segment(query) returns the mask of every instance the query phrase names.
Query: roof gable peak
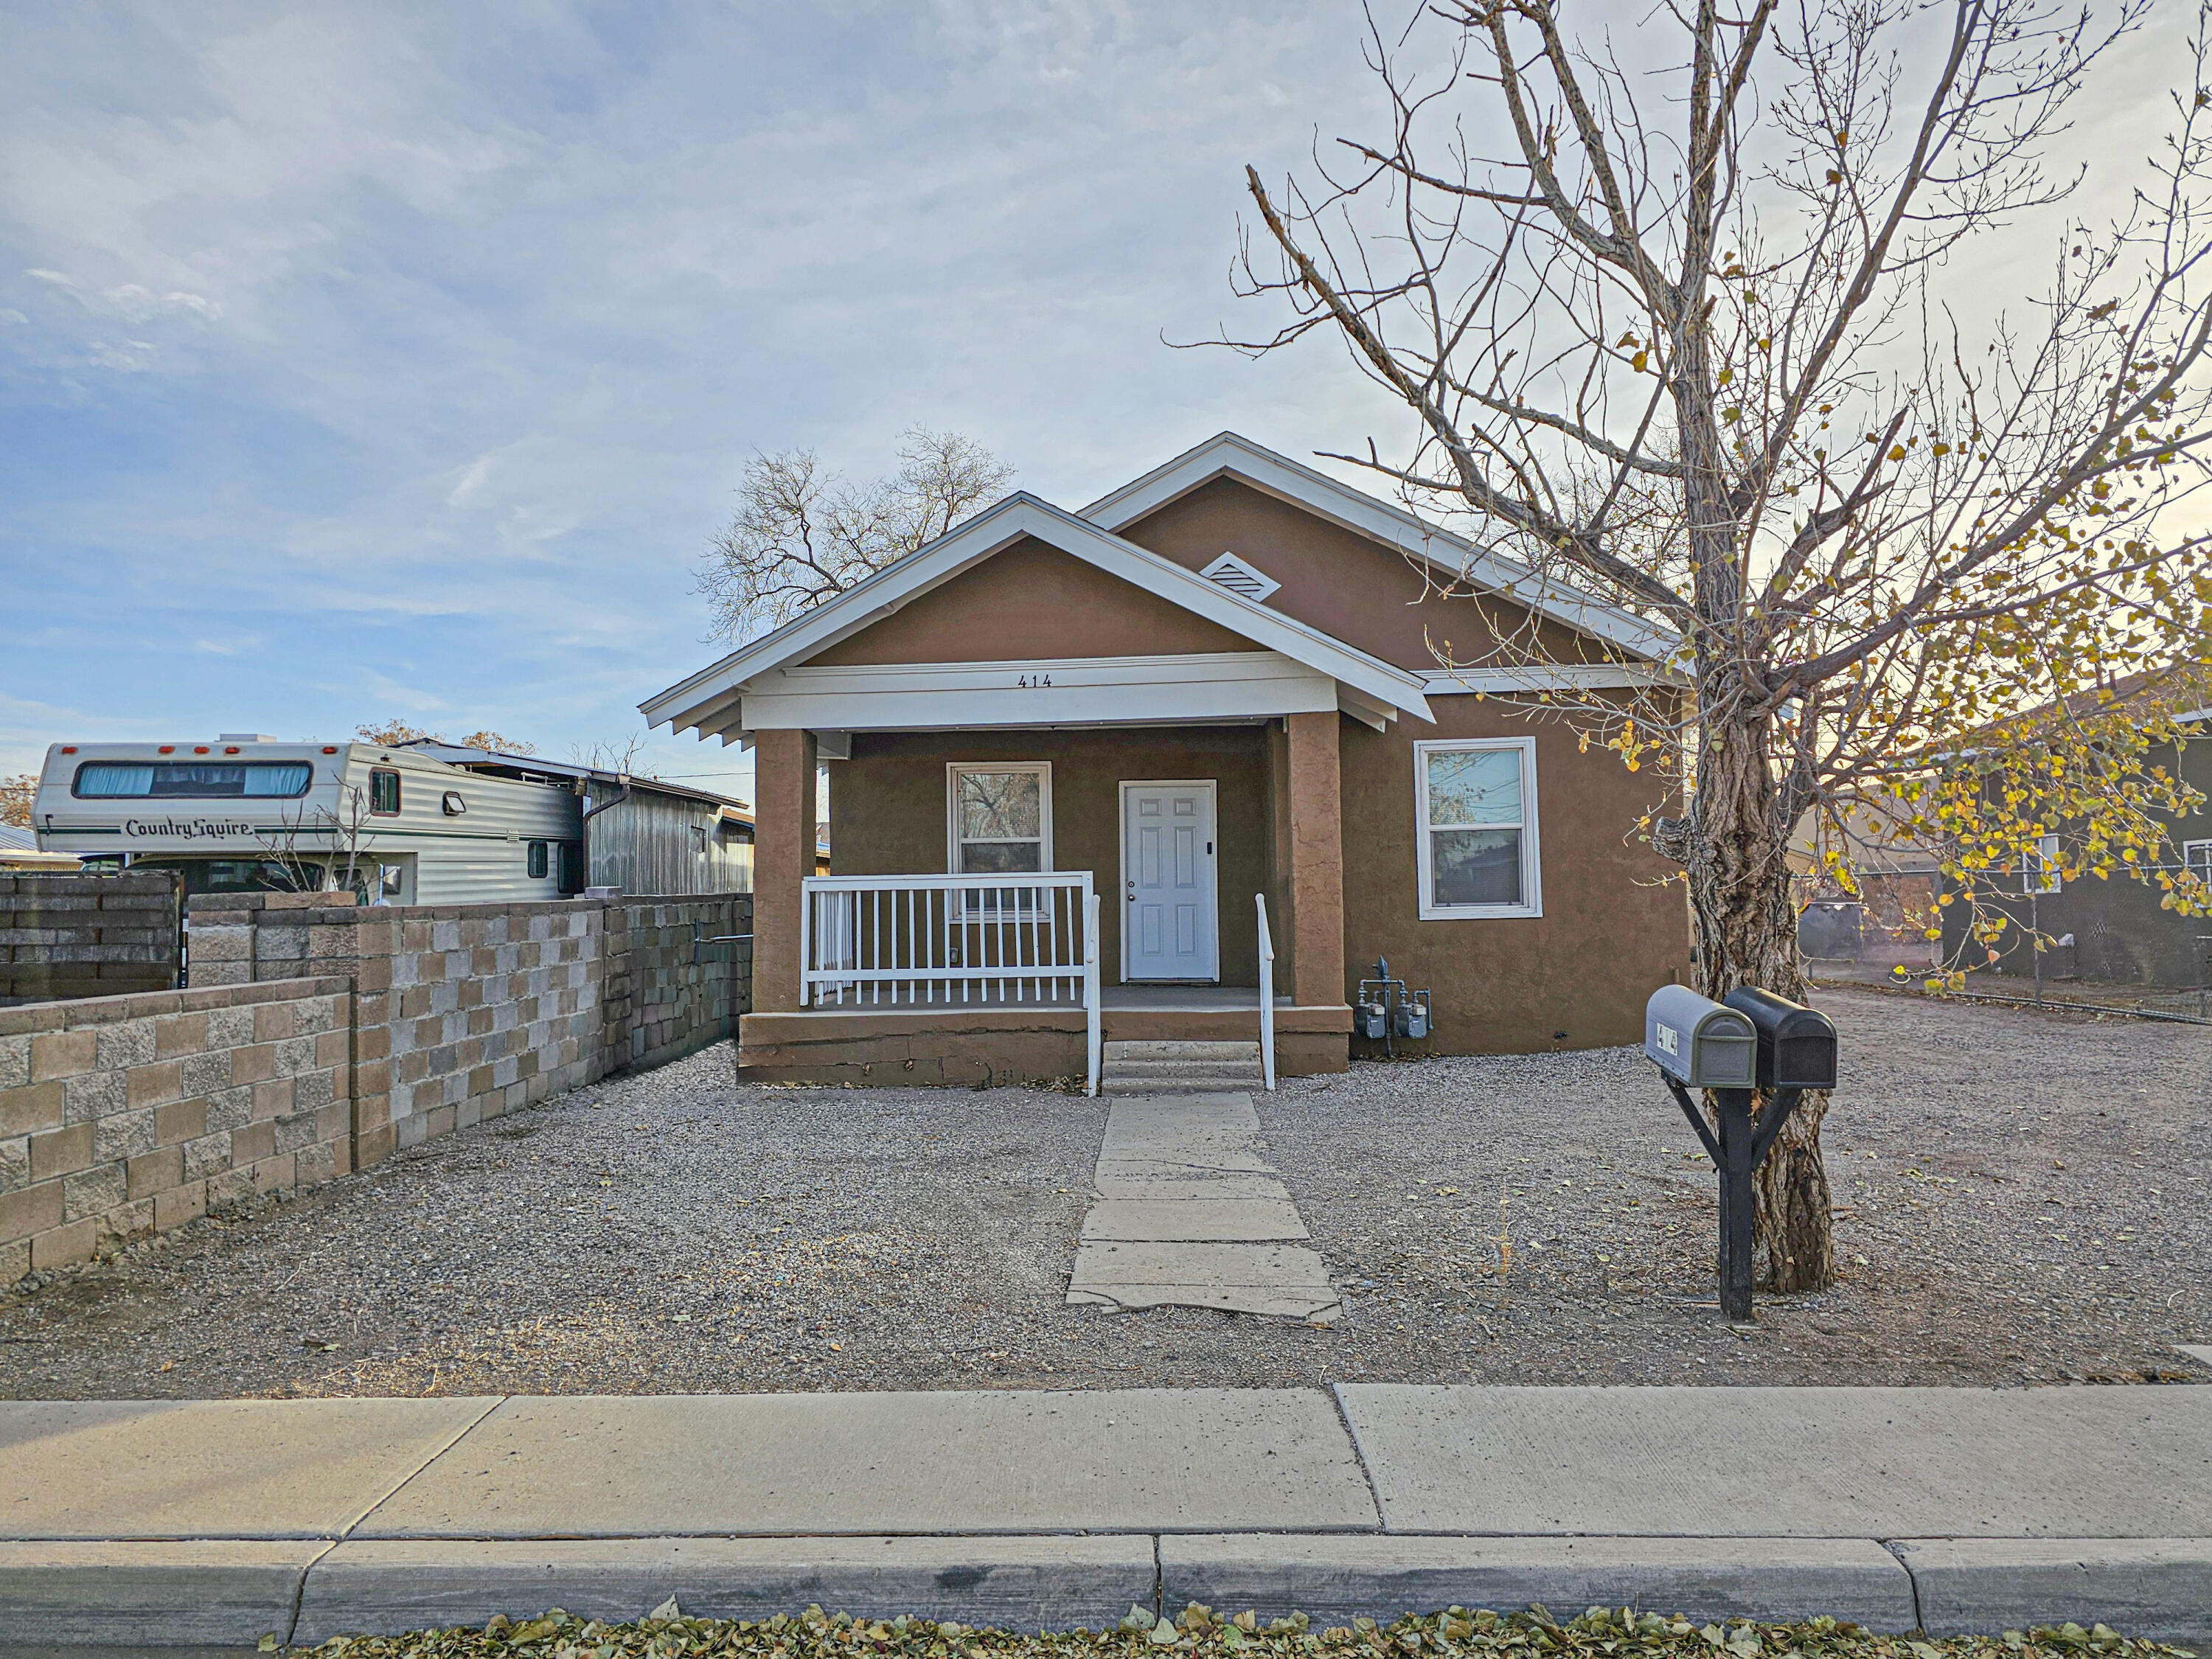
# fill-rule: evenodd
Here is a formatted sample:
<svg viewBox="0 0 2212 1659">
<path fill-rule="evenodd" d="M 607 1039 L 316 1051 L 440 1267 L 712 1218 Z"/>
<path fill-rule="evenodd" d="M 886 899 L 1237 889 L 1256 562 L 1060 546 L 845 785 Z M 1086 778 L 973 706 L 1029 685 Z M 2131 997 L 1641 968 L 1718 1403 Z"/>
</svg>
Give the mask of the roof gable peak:
<svg viewBox="0 0 2212 1659">
<path fill-rule="evenodd" d="M 1080 517 L 1115 533 L 1218 477 L 1225 476 L 1457 577 L 1462 576 L 1579 632 L 1648 659 L 1664 659 L 1678 644 L 1674 636 L 1626 611 L 1542 576 L 1509 556 L 1424 520 L 1401 505 L 1367 493 L 1232 431 L 1224 430 L 1081 509 Z"/>
</svg>

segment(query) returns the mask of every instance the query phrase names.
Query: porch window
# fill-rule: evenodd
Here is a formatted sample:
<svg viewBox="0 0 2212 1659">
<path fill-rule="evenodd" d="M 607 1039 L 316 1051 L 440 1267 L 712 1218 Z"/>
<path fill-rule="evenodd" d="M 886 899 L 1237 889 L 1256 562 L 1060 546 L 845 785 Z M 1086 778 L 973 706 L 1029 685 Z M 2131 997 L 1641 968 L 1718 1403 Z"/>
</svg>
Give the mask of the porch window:
<svg viewBox="0 0 2212 1659">
<path fill-rule="evenodd" d="M 1044 873 L 1053 868 L 1051 856 L 1050 764 L 1042 763 L 952 764 L 948 767 L 949 870 L 953 874 Z"/>
<path fill-rule="evenodd" d="M 1534 738 L 1420 742 L 1414 744 L 1416 804 L 1420 831 L 1417 844 L 1419 914 L 1423 919 L 1519 918 L 1541 915 L 1537 829 L 1535 757 Z"/>
</svg>

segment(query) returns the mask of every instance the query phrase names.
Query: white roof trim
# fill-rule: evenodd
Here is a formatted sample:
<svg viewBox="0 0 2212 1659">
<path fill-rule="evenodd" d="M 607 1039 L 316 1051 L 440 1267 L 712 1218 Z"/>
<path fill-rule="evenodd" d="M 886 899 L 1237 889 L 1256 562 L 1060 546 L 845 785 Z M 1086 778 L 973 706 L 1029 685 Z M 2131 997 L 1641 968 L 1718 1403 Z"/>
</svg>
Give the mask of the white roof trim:
<svg viewBox="0 0 2212 1659">
<path fill-rule="evenodd" d="M 1472 667 L 1422 672 L 1425 688 L 1431 696 L 1443 695 L 1537 693 L 1630 688 L 1658 685 L 1687 686 L 1687 678 L 1665 667 L 1640 664 L 1533 664 L 1494 667 Z"/>
<path fill-rule="evenodd" d="M 649 725 L 711 732 L 701 721 L 717 708 L 732 715 L 719 730 L 741 724 L 730 699 L 756 677 L 810 658 L 1025 537 L 1032 537 L 1340 682 L 1370 704 L 1430 720 L 1421 676 L 1377 659 L 1304 623 L 1236 594 L 1195 573 L 1025 493 L 1018 493 L 768 635 L 754 641 L 639 705 Z"/>
<path fill-rule="evenodd" d="M 1117 533 L 1144 516 L 1225 474 L 1455 575 L 1460 575 L 1587 635 L 1652 659 L 1665 659 L 1679 643 L 1675 637 L 1626 611 L 1540 578 L 1520 562 L 1421 520 L 1402 507 L 1358 490 L 1233 433 L 1223 432 L 1081 510 L 1080 517 Z"/>
</svg>

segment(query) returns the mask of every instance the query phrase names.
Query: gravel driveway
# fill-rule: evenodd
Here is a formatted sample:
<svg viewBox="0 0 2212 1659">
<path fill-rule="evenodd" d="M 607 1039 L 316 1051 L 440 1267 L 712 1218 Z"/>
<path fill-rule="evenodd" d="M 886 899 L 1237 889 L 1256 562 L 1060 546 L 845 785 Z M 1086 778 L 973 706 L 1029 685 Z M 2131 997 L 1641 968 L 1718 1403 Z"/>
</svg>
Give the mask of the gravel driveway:
<svg viewBox="0 0 2212 1659">
<path fill-rule="evenodd" d="M 1827 1121 L 1844 1282 L 1818 1297 L 1763 1300 L 1755 1334 L 1718 1327 L 1711 1303 L 1714 1182 L 1664 1091 L 1632 1051 L 1363 1065 L 1345 1078 L 1295 1080 L 1259 1106 L 1269 1150 L 1347 1296 L 1333 1329 L 1186 1310 L 1116 1316 L 1061 1303 L 1105 1117 L 1104 1103 L 1037 1091 L 810 1090 L 734 1085 L 726 1045 L 433 1142 L 311 1194 L 0 1302 L 0 1394 L 16 1396 L 690 1391 L 988 1386 L 1287 1385 L 1339 1381 L 1989 1382 L 2201 1375 L 2170 1346 L 2212 1340 L 2212 1029 L 1954 1005 L 1841 989 L 1820 996 L 1844 1030 L 1846 1087 Z"/>
</svg>

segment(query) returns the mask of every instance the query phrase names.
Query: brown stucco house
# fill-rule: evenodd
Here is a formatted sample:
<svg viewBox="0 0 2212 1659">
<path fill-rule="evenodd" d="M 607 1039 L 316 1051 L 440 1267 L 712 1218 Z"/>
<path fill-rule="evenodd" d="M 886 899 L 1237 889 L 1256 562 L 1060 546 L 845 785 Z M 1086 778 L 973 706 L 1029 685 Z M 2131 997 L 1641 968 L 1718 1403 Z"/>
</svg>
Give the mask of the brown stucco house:
<svg viewBox="0 0 2212 1659">
<path fill-rule="evenodd" d="M 1685 900 L 1633 827 L 1656 805 L 1653 783 L 1556 720 L 1528 717 L 1546 690 L 1666 686 L 1669 640 L 1646 625 L 1280 455 L 1224 433 L 1075 514 L 1024 493 L 642 704 L 648 722 L 751 746 L 757 763 L 754 1008 L 741 1022 L 740 1062 L 769 1078 L 895 1084 L 1091 1075 L 1103 1040 L 1253 1041 L 1261 1032 L 1263 954 L 1273 951 L 1270 1024 L 1282 1072 L 1341 1071 L 1352 1050 L 1353 991 L 1376 959 L 1434 995 L 1432 1052 L 1527 1052 L 1637 1041 L 1645 995 L 1687 968 Z M 1540 643 L 1510 667 L 1444 672 L 1430 640 L 1470 663 L 1498 634 Z M 835 834 L 831 873 L 813 875 L 817 763 L 826 763 Z"/>
</svg>

